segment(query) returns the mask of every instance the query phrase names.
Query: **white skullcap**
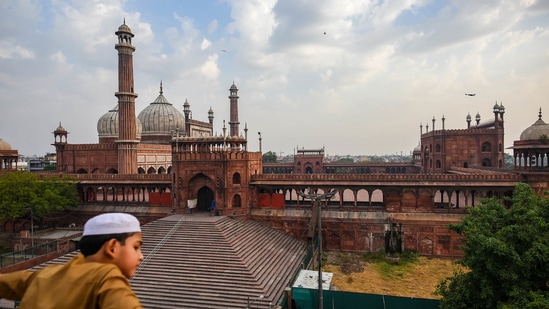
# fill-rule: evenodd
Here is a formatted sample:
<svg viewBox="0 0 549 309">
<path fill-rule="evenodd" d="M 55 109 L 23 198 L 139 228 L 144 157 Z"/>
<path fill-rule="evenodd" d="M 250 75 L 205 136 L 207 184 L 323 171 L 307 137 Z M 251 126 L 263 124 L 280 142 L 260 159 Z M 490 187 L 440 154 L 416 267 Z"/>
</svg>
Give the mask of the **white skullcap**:
<svg viewBox="0 0 549 309">
<path fill-rule="evenodd" d="M 82 236 L 95 235 L 118 234 L 124 233 L 141 232 L 140 224 L 137 218 L 132 215 L 125 213 L 106 213 L 93 217 L 86 222 L 84 226 L 84 230 Z"/>
</svg>

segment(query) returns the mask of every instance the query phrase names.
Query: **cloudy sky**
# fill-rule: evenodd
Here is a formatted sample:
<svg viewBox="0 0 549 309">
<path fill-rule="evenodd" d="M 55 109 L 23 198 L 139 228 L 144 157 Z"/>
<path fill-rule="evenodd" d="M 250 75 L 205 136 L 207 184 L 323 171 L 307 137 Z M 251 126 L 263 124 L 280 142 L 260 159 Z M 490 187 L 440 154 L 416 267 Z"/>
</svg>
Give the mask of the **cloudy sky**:
<svg viewBox="0 0 549 309">
<path fill-rule="evenodd" d="M 222 132 L 223 120 L 229 121 L 229 88 L 233 82 L 239 87 L 239 118 L 241 131 L 247 124 L 250 150 L 257 151 L 259 147 L 257 132 L 261 132 L 263 149 L 285 155 L 294 153 L 295 148 L 325 148 L 328 155 L 407 154 L 418 144 L 421 124 L 439 129 L 444 115 L 446 129 L 466 128 L 465 116 L 480 114 L 483 120 L 493 119 L 492 108 L 496 102 L 505 106 L 505 147 L 511 146 L 523 130 L 536 121 L 540 107 L 549 122 L 549 1 L 541 0 L 269 0 L 109 0 L 1 0 L 0 8 L 0 137 L 23 155 L 40 155 L 54 151 L 52 131 L 61 123 L 69 132 L 68 143 L 97 143 L 97 120 L 117 103 L 117 59 L 115 30 L 124 22 L 133 30 L 135 89 L 137 114 L 155 100 L 162 80 L 165 97 L 180 111 L 186 98 L 190 103 L 194 119 L 206 121 L 209 108 L 214 109 L 214 132 Z"/>
</svg>

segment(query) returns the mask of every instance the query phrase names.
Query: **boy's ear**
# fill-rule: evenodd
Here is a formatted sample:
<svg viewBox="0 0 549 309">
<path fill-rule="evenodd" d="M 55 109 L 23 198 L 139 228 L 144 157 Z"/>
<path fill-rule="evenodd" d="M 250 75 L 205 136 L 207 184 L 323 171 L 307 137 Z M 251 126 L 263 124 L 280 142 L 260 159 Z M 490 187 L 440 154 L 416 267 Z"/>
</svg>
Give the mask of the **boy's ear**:
<svg viewBox="0 0 549 309">
<path fill-rule="evenodd" d="M 118 249 L 119 251 L 118 245 L 118 241 L 115 239 L 113 238 L 108 241 L 105 244 L 103 248 L 104 252 L 104 254 L 110 258 L 114 258 L 117 252 Z"/>
</svg>

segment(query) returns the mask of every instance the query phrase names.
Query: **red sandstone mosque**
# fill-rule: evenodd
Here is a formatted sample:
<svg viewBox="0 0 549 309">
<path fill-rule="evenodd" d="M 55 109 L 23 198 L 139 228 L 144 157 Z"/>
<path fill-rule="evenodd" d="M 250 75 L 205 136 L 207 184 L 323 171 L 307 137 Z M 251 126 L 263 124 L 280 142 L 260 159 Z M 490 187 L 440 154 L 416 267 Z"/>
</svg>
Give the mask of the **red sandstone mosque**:
<svg viewBox="0 0 549 309">
<path fill-rule="evenodd" d="M 420 125 L 420 144 L 414 149 L 412 163 L 342 163 L 324 162 L 324 149 L 299 149 L 292 163 L 262 164 L 262 153 L 249 151 L 247 143 L 247 127 L 241 132 L 238 114 L 238 87 L 233 83 L 229 89 L 230 121 L 222 126 L 222 135 L 213 135 L 214 113 L 210 107 L 207 121 L 193 120 L 189 102 L 184 101 L 182 113 L 165 97 L 161 83 L 158 97 L 138 115 L 135 110 L 136 93 L 134 87 L 132 31 L 125 23 L 116 30 L 118 58 L 118 104 L 97 120 L 98 144 L 69 144 L 67 130 L 60 125 L 53 133 L 57 159 L 57 173 L 70 174 L 79 178 L 78 188 L 82 203 L 78 211 L 83 216 L 54 221 L 51 225 L 62 225 L 70 222 L 83 222 L 87 216 L 98 212 L 119 210 L 136 213 L 145 223 L 175 213 L 191 215 L 213 211 L 217 214 L 260 222 L 300 239 L 310 239 L 315 216 L 319 215 L 311 201 L 302 194 L 308 190 L 317 194 L 338 191 L 324 203 L 322 214 L 324 246 L 329 249 L 370 252 L 385 248 L 386 231 L 396 229 L 402 234 L 400 248 L 415 250 L 424 255 L 443 256 L 460 256 L 459 237 L 448 230 L 447 224 L 459 221 L 467 212 L 467 207 L 477 205 L 483 197 L 503 197 L 511 194 L 517 181 L 529 182 L 539 193 L 548 189 L 548 147 L 549 126 L 541 119 L 541 108 L 536 122 L 525 130 L 512 145 L 515 169 L 504 169 L 504 105 L 496 102 L 493 108 L 493 118 L 483 122 L 477 113 L 473 124 L 470 114 L 465 119 L 466 129 L 446 129 L 444 116 L 439 129 L 434 118 L 431 127 Z M 17 153 L 3 141 L 2 167 L 9 170 Z M 7 224 L 3 230 L 15 229 Z"/>
<path fill-rule="evenodd" d="M 448 224 L 457 222 L 467 215 L 467 208 L 477 205 L 481 198 L 510 196 L 517 182 L 527 182 L 540 193 L 549 189 L 549 126 L 542 119 L 541 108 L 536 122 L 524 130 L 513 146 L 514 169 L 504 169 L 504 106 L 500 103 L 493 106 L 493 118 L 483 122 L 478 113 L 473 124 L 470 114 L 465 118 L 466 129 L 446 129 L 444 116 L 438 129 L 434 117 L 431 127 L 420 125 L 420 144 L 414 149 L 412 163 L 336 163 L 324 161 L 324 149 L 299 149 L 292 163 L 262 164 L 262 153 L 248 151 L 247 127 L 241 133 L 238 115 L 238 87 L 233 83 L 229 89 L 230 120 L 221 135 L 213 135 L 214 114 L 210 107 L 207 121 L 193 120 L 189 102 L 184 101 L 182 113 L 166 99 L 161 83 L 158 97 L 136 117 L 132 41 L 134 34 L 124 23 L 116 30 L 119 72 L 118 103 L 97 121 L 98 144 L 69 144 L 67 130 L 59 124 L 54 133 L 58 175 L 69 174 L 77 178 L 81 204 L 76 211 L 44 219 L 53 227 L 80 226 L 92 215 L 108 211 L 132 212 L 144 225 L 144 253 L 147 257 L 131 284 L 146 308 L 242 308 L 250 305 L 250 299 L 266 301 L 259 308 L 271 308 L 271 303 L 281 303 L 290 281 L 305 259 L 305 254 L 319 229 L 322 247 L 328 250 L 367 252 L 392 249 L 398 251 L 409 249 L 428 256 L 451 257 L 461 256 L 461 237 L 448 229 Z M 18 153 L 6 142 L 0 139 L 0 170 L 16 170 Z M 2 225 L 3 231 L 18 232 L 21 226 L 10 221 Z M 23 245 L 29 245 L 27 234 L 16 241 Z"/>
</svg>

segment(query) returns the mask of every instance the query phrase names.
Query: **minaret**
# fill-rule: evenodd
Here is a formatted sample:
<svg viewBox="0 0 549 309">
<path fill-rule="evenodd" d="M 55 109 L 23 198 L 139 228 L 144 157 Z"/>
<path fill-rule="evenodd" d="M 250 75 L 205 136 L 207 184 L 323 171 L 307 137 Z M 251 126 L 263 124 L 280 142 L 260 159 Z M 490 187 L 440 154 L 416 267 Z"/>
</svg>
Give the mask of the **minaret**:
<svg viewBox="0 0 549 309">
<path fill-rule="evenodd" d="M 211 126 L 211 131 L 210 133 L 212 137 L 214 133 L 213 128 L 214 113 L 212 107 L 211 109 L 211 105 L 210 108 L 208 112 L 208 115 L 209 123 Z"/>
<path fill-rule="evenodd" d="M 184 107 L 183 112 L 184 110 L 185 124 L 185 134 L 186 136 L 190 136 L 190 104 L 187 99 L 183 105 Z"/>
<path fill-rule="evenodd" d="M 53 133 L 55 141 L 53 145 L 55 146 L 56 150 L 56 158 L 57 156 L 56 163 L 58 172 L 62 172 L 66 171 L 66 167 L 63 165 L 65 164 L 64 159 L 64 150 L 67 144 L 68 140 L 67 141 L 68 132 L 61 124 L 59 121 L 59 125 Z"/>
<path fill-rule="evenodd" d="M 118 99 L 119 133 L 117 142 L 118 146 L 118 174 L 137 174 L 137 143 L 138 145 L 137 135 L 135 107 L 135 99 L 137 95 L 134 91 L 133 60 L 133 53 L 136 49 L 131 43 L 133 36 L 130 28 L 126 25 L 125 20 L 115 33 L 118 37 L 118 43 L 114 46 L 118 53 L 118 74 L 119 88 L 115 95 Z"/>
<path fill-rule="evenodd" d="M 230 119 L 229 123 L 230 129 L 230 135 L 228 136 L 238 136 L 239 134 L 238 108 L 238 96 L 237 94 L 238 90 L 233 81 L 233 83 L 229 90 L 230 92 L 230 97 L 229 95 L 230 103 Z"/>
</svg>

